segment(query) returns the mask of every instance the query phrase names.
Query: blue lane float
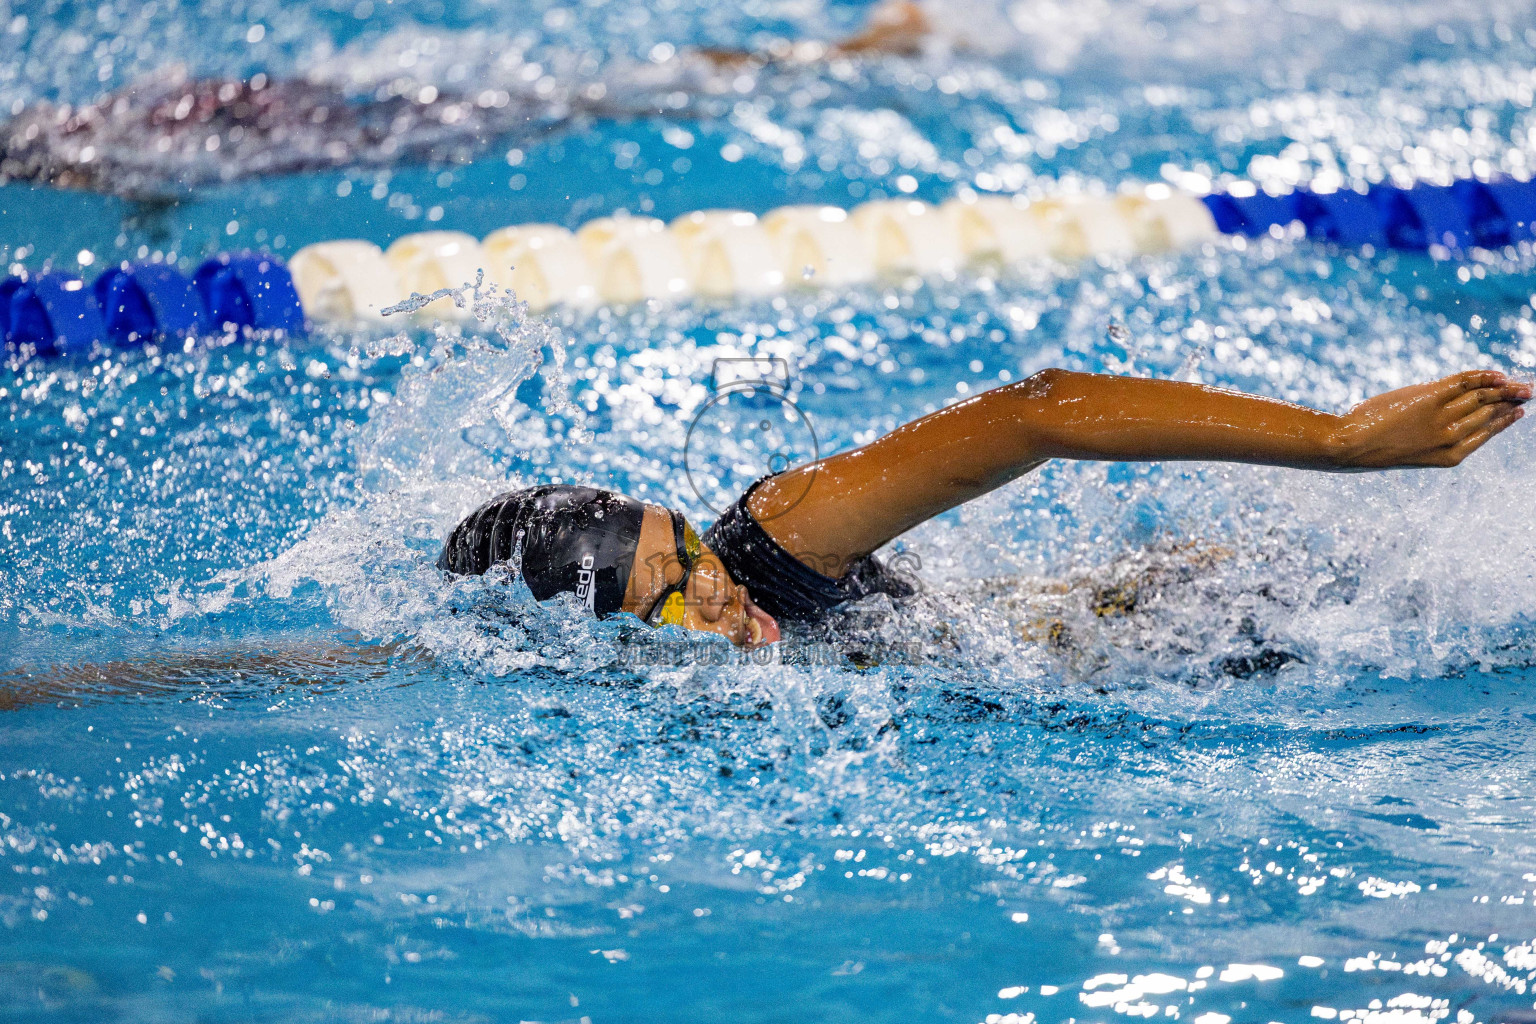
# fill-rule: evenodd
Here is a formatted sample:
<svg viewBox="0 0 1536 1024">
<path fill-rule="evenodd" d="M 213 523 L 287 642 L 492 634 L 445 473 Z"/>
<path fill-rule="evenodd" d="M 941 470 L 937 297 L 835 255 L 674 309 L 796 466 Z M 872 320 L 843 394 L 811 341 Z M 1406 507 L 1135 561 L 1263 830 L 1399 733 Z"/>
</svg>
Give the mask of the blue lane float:
<svg viewBox="0 0 1536 1024">
<path fill-rule="evenodd" d="M 202 327 L 203 319 L 200 300 L 192 281 L 174 267 L 167 264 L 140 263 L 111 268 L 98 277 L 93 287 L 97 302 L 103 312 L 107 338 L 119 346 L 146 342 L 152 339 L 178 339 L 193 336 Z"/>
<path fill-rule="evenodd" d="M 295 334 L 304 330 L 304 312 L 290 274 L 280 260 L 262 253 L 243 252 L 216 256 L 206 261 L 194 274 L 193 280 L 211 324 L 216 327 L 279 329 Z"/>
<path fill-rule="evenodd" d="M 1423 183 L 1407 188 L 1382 183 L 1365 192 L 1345 191 L 1322 193 L 1301 189 L 1280 196 L 1254 191 L 1215 193 L 1202 198 L 1221 233 L 1254 237 L 1267 234 L 1272 227 L 1301 222 L 1310 237 L 1342 246 L 1388 248 L 1417 251 L 1439 248 L 1460 253 L 1474 247 L 1497 248 L 1536 238 L 1536 183 L 1509 180 L 1497 182 L 1461 181 L 1449 186 Z"/>
<path fill-rule="evenodd" d="M 1473 240 L 1468 211 L 1450 188 L 1425 186 L 1408 189 L 1385 186 L 1372 191 L 1377 199 L 1389 245 L 1394 248 L 1409 250 L 1422 250 L 1437 245 L 1452 250 L 1462 250 L 1472 247 Z"/>
<path fill-rule="evenodd" d="M 1254 237 L 1266 234 L 1272 225 L 1288 225 L 1298 218 L 1294 193 L 1276 196 L 1260 191 L 1248 194 L 1215 193 L 1202 198 L 1215 220 L 1216 227 L 1221 233 Z"/>
<path fill-rule="evenodd" d="M 0 283 L 0 323 L 7 344 L 16 347 L 27 346 L 40 353 L 84 351 L 105 334 L 104 324 L 91 292 L 80 278 L 54 271 L 25 279 L 14 277 Z"/>
<path fill-rule="evenodd" d="M 57 272 L 11 276 L 0 283 L 0 330 L 7 348 L 50 354 L 89 350 L 94 343 L 106 342 L 119 346 L 179 340 L 232 327 L 303 334 L 306 326 L 303 308 L 286 265 L 277 257 L 256 251 L 212 256 L 189 278 L 172 265 L 143 262 L 110 267 L 89 284 L 74 275 Z"/>
<path fill-rule="evenodd" d="M 1536 185 L 1528 182 L 1505 181 L 1492 183 L 1464 182 L 1455 187 L 1462 188 L 1469 197 L 1468 202 L 1477 212 L 1477 222 L 1496 225 L 1495 247 L 1509 244 L 1518 239 L 1536 237 Z"/>
<path fill-rule="evenodd" d="M 1368 195 L 1351 191 L 1318 195 L 1305 191 L 1295 192 L 1296 218 L 1305 224 L 1310 237 L 1342 246 L 1357 248 L 1368 245 L 1379 248 L 1387 246 L 1387 240 L 1376 205 Z"/>
</svg>

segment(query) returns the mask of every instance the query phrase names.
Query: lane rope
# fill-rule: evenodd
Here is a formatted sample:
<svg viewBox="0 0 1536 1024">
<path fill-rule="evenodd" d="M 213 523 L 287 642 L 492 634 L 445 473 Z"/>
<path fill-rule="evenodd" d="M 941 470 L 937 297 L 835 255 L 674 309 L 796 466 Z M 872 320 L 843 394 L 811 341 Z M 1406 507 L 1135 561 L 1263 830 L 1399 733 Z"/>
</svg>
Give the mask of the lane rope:
<svg viewBox="0 0 1536 1024">
<path fill-rule="evenodd" d="M 409 297 L 465 285 L 483 271 L 488 282 L 511 290 L 532 309 L 773 294 L 797 287 L 837 287 L 904 275 L 949 275 L 965 266 L 1013 264 L 1034 259 L 1079 260 L 1184 249 L 1224 235 L 1259 237 L 1300 223 L 1310 238 L 1344 247 L 1427 251 L 1441 258 L 1536 240 L 1536 182 L 1467 180 L 1448 185 L 1376 186 L 1367 191 L 1267 193 L 1245 182 L 1202 197 L 1157 183 L 1132 194 L 1031 198 L 970 192 L 936 205 L 913 199 L 878 199 L 853 208 L 796 204 L 758 215 L 738 210 L 696 210 L 671 221 L 626 215 L 598 218 L 573 231 L 553 224 L 513 224 L 480 239 L 462 232 L 439 230 L 404 235 L 385 249 L 363 239 L 321 242 L 301 248 L 288 263 L 260 251 L 219 254 L 203 261 L 190 276 L 164 262 L 126 262 L 103 272 L 91 284 L 60 270 L 17 275 L 0 282 L 0 325 L 7 348 L 38 354 L 86 351 L 99 341 L 124 346 L 244 328 L 301 334 L 313 323 L 382 323 L 383 311 Z M 467 317 L 469 310 L 439 298 L 413 313 L 419 322 Z"/>
</svg>

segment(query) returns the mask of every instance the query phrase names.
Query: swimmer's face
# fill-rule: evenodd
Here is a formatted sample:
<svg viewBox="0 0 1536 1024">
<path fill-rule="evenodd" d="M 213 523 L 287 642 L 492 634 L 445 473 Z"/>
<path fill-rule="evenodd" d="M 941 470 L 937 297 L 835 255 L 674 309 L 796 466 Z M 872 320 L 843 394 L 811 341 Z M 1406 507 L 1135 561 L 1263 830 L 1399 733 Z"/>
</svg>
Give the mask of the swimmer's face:
<svg viewBox="0 0 1536 1024">
<path fill-rule="evenodd" d="M 736 645 L 751 648 L 778 641 L 781 633 L 776 621 L 753 603 L 746 589 L 735 582 L 710 548 L 702 547 L 682 592 L 682 616 L 679 624 L 688 629 L 725 635 Z M 623 608 L 645 618 L 663 594 L 683 578 L 683 566 L 678 556 L 671 515 L 659 506 L 646 505 L 638 547 Z"/>
</svg>

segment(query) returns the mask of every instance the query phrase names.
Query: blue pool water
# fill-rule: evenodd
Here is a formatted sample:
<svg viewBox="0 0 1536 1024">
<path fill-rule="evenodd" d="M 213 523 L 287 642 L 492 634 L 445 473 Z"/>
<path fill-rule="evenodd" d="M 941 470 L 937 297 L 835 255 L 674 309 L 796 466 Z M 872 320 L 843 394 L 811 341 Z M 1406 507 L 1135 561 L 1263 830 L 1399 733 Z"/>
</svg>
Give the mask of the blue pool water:
<svg viewBox="0 0 1536 1024">
<path fill-rule="evenodd" d="M 239 338 L 3 366 L 0 401 L 0 1020 L 803 1021 L 1500 1021 L 1536 1005 L 1536 517 L 1536 437 L 1522 423 L 1455 472 L 1332 477 L 1250 467 L 1055 465 L 910 535 L 899 546 L 929 585 L 915 615 L 761 659 L 548 606 L 497 580 L 446 582 L 429 563 L 456 517 L 499 488 L 535 479 L 603 482 L 713 518 L 683 474 L 683 452 L 718 358 L 779 357 L 822 452 L 843 448 L 957 397 L 1050 366 L 1183 376 L 1339 410 L 1375 391 L 1471 366 L 1536 369 L 1532 252 L 1476 253 L 1461 261 L 1348 253 L 1281 236 L 1175 254 L 754 300 L 532 317 L 490 295 L 475 326 Z M 0 189 L 6 261 L 34 268 L 261 245 L 283 254 L 316 239 L 549 220 L 572 225 L 619 207 L 655 212 L 875 196 L 1235 174 L 1278 184 L 1523 171 L 1531 160 L 1536 14 L 1525 4 L 1024 3 L 939 7 L 995 45 L 851 69 L 762 76 L 671 118 L 595 119 L 488 146 L 458 165 L 240 180 L 161 206 L 13 184 Z M 597 50 L 617 77 L 663 42 L 738 43 L 762 31 L 824 37 L 858 22 L 859 8 L 785 3 L 687 6 L 325 3 L 16 5 L 0 38 L 0 106 L 86 99 L 180 58 L 196 73 L 494 80 L 496 53 Z M 729 481 L 756 464 L 753 409 L 724 410 L 740 429 L 690 453 L 690 468 Z M 1130 614 L 1095 616 L 1095 594 L 1132 587 Z"/>
</svg>

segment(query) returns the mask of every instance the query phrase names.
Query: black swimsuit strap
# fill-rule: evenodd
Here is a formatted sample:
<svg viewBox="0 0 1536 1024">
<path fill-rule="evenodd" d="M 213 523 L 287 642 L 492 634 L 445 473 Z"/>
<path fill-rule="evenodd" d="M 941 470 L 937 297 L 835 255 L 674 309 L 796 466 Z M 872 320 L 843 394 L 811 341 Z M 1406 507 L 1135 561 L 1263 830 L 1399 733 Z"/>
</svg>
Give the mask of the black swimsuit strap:
<svg viewBox="0 0 1536 1024">
<path fill-rule="evenodd" d="M 645 621 L 654 623 L 655 617 L 672 595 L 681 592 L 686 588 L 693 566 L 693 558 L 686 542 L 686 520 L 682 513 L 675 509 L 667 509 L 672 521 L 676 554 L 683 571 L 679 581 L 665 589 L 652 606 L 645 617 Z"/>
<path fill-rule="evenodd" d="M 686 542 L 686 520 L 682 513 L 675 509 L 668 509 L 672 520 L 675 549 L 684 572 L 683 578 L 685 582 L 693 567 L 693 559 Z"/>
<path fill-rule="evenodd" d="M 842 577 L 829 577 L 786 550 L 767 533 L 753 515 L 747 502 L 763 480 L 756 481 L 720 518 L 702 538 L 737 583 L 747 588 L 753 602 L 780 622 L 813 622 L 824 617 L 837 605 L 882 591 L 896 598 L 912 596 L 916 588 L 882 566 L 872 555 L 849 561 Z"/>
</svg>

